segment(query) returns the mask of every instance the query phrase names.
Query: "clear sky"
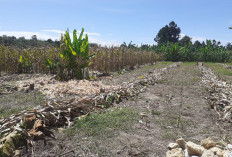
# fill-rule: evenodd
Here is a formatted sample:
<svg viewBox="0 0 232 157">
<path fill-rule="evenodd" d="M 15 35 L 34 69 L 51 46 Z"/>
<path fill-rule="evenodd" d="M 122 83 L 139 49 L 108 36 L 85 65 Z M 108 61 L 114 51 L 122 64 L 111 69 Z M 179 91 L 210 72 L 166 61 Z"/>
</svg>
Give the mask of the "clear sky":
<svg viewBox="0 0 232 157">
<path fill-rule="evenodd" d="M 161 28 L 173 20 L 174 20 L 181 29 L 181 33 L 189 36 L 196 40 L 214 39 L 219 40 L 224 44 L 228 42 L 232 42 L 232 31 L 227 28 L 232 25 L 232 0 L 0 0 L 0 35 L 13 35 L 17 37 L 22 36 L 29 38 L 35 34 L 40 39 L 59 39 L 60 33 L 69 28 L 70 32 L 74 29 L 80 30 L 84 27 L 90 38 L 90 42 L 96 42 L 104 45 L 121 44 L 124 40 L 127 44 L 131 41 L 136 44 L 155 44 L 154 39 L 160 28 Z"/>
</svg>

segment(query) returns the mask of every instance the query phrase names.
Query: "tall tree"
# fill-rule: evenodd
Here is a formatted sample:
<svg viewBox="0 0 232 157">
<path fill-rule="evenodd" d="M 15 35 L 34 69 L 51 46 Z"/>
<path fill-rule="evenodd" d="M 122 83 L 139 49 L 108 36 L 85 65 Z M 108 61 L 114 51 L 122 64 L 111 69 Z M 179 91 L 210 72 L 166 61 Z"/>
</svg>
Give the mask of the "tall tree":
<svg viewBox="0 0 232 157">
<path fill-rule="evenodd" d="M 179 38 L 180 38 L 180 34 L 181 30 L 174 21 L 173 21 L 168 24 L 170 25 L 167 25 L 159 30 L 158 34 L 157 35 L 154 39 L 158 44 L 162 44 L 164 43 L 171 42 L 173 43 L 178 42 Z"/>
<path fill-rule="evenodd" d="M 188 36 L 184 36 L 179 42 L 181 46 L 185 46 L 190 45 L 188 44 L 193 42 L 191 42 L 191 38 Z"/>
<path fill-rule="evenodd" d="M 201 41 L 200 43 L 197 39 L 194 43 L 194 47 L 198 48 L 202 46 Z"/>
<path fill-rule="evenodd" d="M 37 46 L 38 42 L 37 37 L 38 36 L 35 35 L 31 36 L 32 47 L 33 46 Z"/>
</svg>

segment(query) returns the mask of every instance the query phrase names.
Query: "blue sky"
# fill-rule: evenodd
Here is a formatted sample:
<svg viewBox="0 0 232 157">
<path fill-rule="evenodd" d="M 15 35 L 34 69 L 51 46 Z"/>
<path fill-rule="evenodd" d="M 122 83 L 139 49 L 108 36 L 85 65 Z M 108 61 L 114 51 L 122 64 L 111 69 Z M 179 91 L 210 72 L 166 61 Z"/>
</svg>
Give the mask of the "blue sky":
<svg viewBox="0 0 232 157">
<path fill-rule="evenodd" d="M 39 39 L 45 39 L 51 38 L 54 40 L 60 38 L 60 33 L 69 28 L 71 32 L 74 29 L 80 30 L 83 26 L 90 37 L 90 41 L 99 43 L 103 45 L 118 45 L 125 41 L 127 44 L 131 41 L 136 44 L 154 44 L 154 38 L 160 29 L 171 21 L 174 20 L 181 29 L 181 33 L 189 36 L 196 40 L 214 39 L 219 40 L 223 43 L 232 42 L 232 31 L 227 28 L 232 25 L 232 0 L 156 0 L 0 0 L 0 35 L 13 35 L 17 37 L 22 36 L 29 38 L 35 33 Z"/>
</svg>

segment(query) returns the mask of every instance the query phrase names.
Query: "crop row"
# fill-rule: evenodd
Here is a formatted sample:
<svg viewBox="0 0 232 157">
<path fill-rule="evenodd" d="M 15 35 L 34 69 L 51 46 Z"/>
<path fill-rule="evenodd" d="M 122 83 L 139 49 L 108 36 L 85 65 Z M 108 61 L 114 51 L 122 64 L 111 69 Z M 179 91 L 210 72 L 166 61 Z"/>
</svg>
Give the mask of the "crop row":
<svg viewBox="0 0 232 157">
<path fill-rule="evenodd" d="M 45 64 L 48 58 L 51 62 L 55 63 L 55 61 L 60 59 L 60 48 L 54 47 L 48 47 L 34 48 L 22 49 L 3 46 L 0 46 L 0 73 L 2 72 L 10 74 L 13 73 L 47 73 L 51 70 Z M 149 52 L 145 51 L 119 47 L 113 47 L 109 48 L 96 46 L 94 47 L 90 47 L 89 52 L 91 54 L 95 54 L 95 56 L 90 60 L 92 64 L 90 65 L 90 69 L 99 71 L 107 73 L 113 71 L 118 71 L 122 69 L 137 66 L 143 65 L 149 63 L 153 63 L 162 60 L 162 55 L 154 52 Z"/>
</svg>

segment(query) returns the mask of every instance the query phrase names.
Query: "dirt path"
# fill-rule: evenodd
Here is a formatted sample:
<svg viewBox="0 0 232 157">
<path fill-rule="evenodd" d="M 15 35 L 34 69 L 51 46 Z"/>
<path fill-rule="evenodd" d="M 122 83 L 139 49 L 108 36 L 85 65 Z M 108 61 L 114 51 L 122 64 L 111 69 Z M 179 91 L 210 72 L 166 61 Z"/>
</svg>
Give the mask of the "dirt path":
<svg viewBox="0 0 232 157">
<path fill-rule="evenodd" d="M 182 64 L 179 68 L 175 69 L 166 75 L 164 80 L 157 84 L 148 88 L 145 93 L 142 93 L 138 99 L 134 101 L 128 101 L 121 104 L 122 105 L 136 108 L 143 112 L 147 112 L 149 123 L 147 127 L 145 124 L 139 124 L 135 125 L 134 132 L 126 133 L 121 133 L 114 141 L 118 142 L 117 150 L 119 150 L 120 154 L 113 154 L 117 156 L 164 156 L 166 149 L 168 143 L 176 140 L 177 138 L 182 137 L 187 140 L 194 141 L 198 141 L 207 137 L 211 137 L 217 140 L 222 139 L 223 134 L 219 127 L 215 125 L 217 117 L 214 111 L 210 110 L 204 97 L 206 93 L 204 87 L 200 86 L 199 83 L 201 74 L 197 69 L 196 65 L 192 64 Z M 107 150 L 110 151 L 116 147 L 113 147 Z"/>
<path fill-rule="evenodd" d="M 124 119 L 120 119 L 123 123 L 117 121 L 119 117 L 111 118 L 109 114 L 106 117 L 106 121 L 104 118 L 100 119 L 104 123 L 97 123 L 97 119 L 94 123 L 93 128 L 88 128 L 84 132 L 78 131 L 74 131 L 68 137 L 66 133 L 57 133 L 57 140 L 48 141 L 48 145 L 44 147 L 42 146 L 42 142 L 35 147 L 35 152 L 36 156 L 56 156 L 59 154 L 64 154 L 61 156 L 118 156 L 160 157 L 165 156 L 167 149 L 167 145 L 171 142 L 175 141 L 177 138 L 182 137 L 187 141 L 198 142 L 206 137 L 210 137 L 215 140 L 219 140 L 232 137 L 229 128 L 227 128 L 226 132 L 221 130 L 217 123 L 218 118 L 215 112 L 211 110 L 204 97 L 207 97 L 207 92 L 204 86 L 200 84 L 201 74 L 195 63 L 183 63 L 180 67 L 173 69 L 168 73 L 164 75 L 164 79 L 160 81 L 156 84 L 148 87 L 146 91 L 140 94 L 132 100 L 125 100 L 116 106 L 110 109 L 111 110 L 118 107 L 122 110 L 126 108 L 131 110 Z M 97 133 L 98 136 L 89 136 L 85 132 L 97 127 L 94 133 Z M 132 127 L 129 129 L 122 125 L 124 124 Z M 106 125 L 105 129 L 101 130 L 98 125 L 101 127 Z M 107 119 L 110 119 L 110 124 L 107 124 Z M 125 116 L 121 112 L 119 116 Z M 114 123 L 118 123 L 118 125 L 112 126 Z M 110 132 L 104 132 L 107 128 Z M 85 126 L 89 125 L 87 120 Z M 133 115 L 131 111 L 135 111 Z M 108 113 L 112 111 L 105 111 Z"/>
</svg>

